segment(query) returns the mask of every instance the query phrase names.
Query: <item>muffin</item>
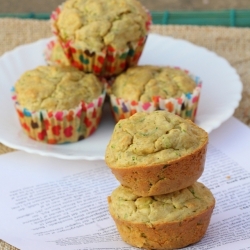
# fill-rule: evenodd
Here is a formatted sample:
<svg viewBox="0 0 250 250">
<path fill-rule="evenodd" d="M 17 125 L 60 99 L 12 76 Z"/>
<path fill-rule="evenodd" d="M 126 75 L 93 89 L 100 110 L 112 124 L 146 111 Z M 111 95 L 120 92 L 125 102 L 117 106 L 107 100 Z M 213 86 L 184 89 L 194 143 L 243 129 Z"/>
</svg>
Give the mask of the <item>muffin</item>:
<svg viewBox="0 0 250 250">
<path fill-rule="evenodd" d="M 54 39 L 50 41 L 49 42 L 46 46 L 44 53 L 45 60 L 48 65 L 69 66 L 71 66 L 71 62 L 70 61 L 65 54 L 63 49 L 60 43 L 55 39 Z"/>
<path fill-rule="evenodd" d="M 154 111 L 150 113 L 142 112 L 137 113 L 126 119 L 121 120 L 115 125 L 114 130 L 105 152 L 105 160 L 107 165 L 120 183 L 126 187 L 130 187 L 135 194 L 141 196 L 147 196 L 165 194 L 190 186 L 200 177 L 203 172 L 208 141 L 208 134 L 202 129 L 189 120 L 180 117 L 166 111 Z"/>
<path fill-rule="evenodd" d="M 126 118 L 137 112 L 151 112 L 155 110 L 166 110 L 172 113 L 174 113 L 184 118 L 195 120 L 201 88 L 201 83 L 200 79 L 179 68 L 160 66 L 145 65 L 143 66 L 137 66 L 129 68 L 127 71 L 122 73 L 116 77 L 109 90 L 111 104 L 114 117 L 116 121 Z"/>
<path fill-rule="evenodd" d="M 86 72 L 91 72 L 97 75 L 101 75 L 106 77 L 116 75 L 122 72 L 128 67 L 137 64 L 143 49 L 149 29 L 151 18 L 148 11 L 143 7 L 139 1 L 135 0 L 121 0 L 117 1 L 113 0 L 67 0 L 53 12 L 51 16 L 52 30 L 60 42 L 66 55 L 70 61 L 72 65 Z"/>
<path fill-rule="evenodd" d="M 215 200 L 210 190 L 201 183 L 195 182 L 193 185 L 178 191 L 169 194 L 145 197 L 141 197 L 134 194 L 130 188 L 120 186 L 112 192 L 111 196 L 108 197 L 109 211 L 115 222 L 118 230 L 123 240 L 129 244 L 136 247 L 148 249 L 173 249 L 182 248 L 199 241 L 206 233 L 215 204 Z"/>
<path fill-rule="evenodd" d="M 105 96 L 103 84 L 95 75 L 82 72 L 73 67 L 49 66 L 40 66 L 36 68 L 25 72 L 16 83 L 13 90 L 13 98 L 18 117 L 24 132 L 31 138 L 38 141 L 53 144 L 68 143 L 78 141 L 87 137 L 93 133 L 98 126 L 101 117 L 102 107 Z"/>
</svg>

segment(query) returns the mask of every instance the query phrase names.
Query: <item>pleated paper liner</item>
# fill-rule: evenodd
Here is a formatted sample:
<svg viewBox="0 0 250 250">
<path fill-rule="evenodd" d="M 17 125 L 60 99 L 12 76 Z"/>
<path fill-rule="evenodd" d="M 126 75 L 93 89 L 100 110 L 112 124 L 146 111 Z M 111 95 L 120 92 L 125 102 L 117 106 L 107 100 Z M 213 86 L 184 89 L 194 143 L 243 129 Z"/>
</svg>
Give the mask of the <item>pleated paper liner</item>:
<svg viewBox="0 0 250 250">
<path fill-rule="evenodd" d="M 164 99 L 158 96 L 153 97 L 153 101 L 151 102 L 132 101 L 126 100 L 122 98 L 118 98 L 112 94 L 110 96 L 110 100 L 111 108 L 115 121 L 117 122 L 121 119 L 129 118 L 129 117 L 138 112 L 147 112 L 149 113 L 156 110 L 165 110 L 180 116 L 181 117 L 189 119 L 195 121 L 200 95 L 202 83 L 199 77 L 189 74 L 189 72 L 185 70 L 185 72 L 196 82 L 196 86 L 192 93 L 184 93 L 179 97 Z"/>
<path fill-rule="evenodd" d="M 88 51 L 84 51 L 76 50 L 71 46 L 60 41 L 55 38 L 46 45 L 44 53 L 45 59 L 48 65 L 73 66 L 85 72 L 93 73 L 96 75 L 109 77 L 110 76 L 117 75 L 125 70 L 129 67 L 137 65 L 139 59 L 143 50 L 144 45 L 145 41 L 142 41 L 143 45 L 139 46 L 133 46 L 136 47 L 135 51 L 132 47 L 131 49 L 124 50 L 122 54 L 118 53 L 110 47 L 109 47 L 100 53 L 91 53 Z"/>
<path fill-rule="evenodd" d="M 124 71 L 129 67 L 137 65 L 142 52 L 146 42 L 147 36 L 140 38 L 137 42 L 129 43 L 128 48 L 121 50 L 117 50 L 111 46 L 107 46 L 100 52 L 91 51 L 87 50 L 82 50 L 74 47 L 73 41 L 64 41 L 60 39 L 58 31 L 56 27 L 55 23 L 63 7 L 61 4 L 56 10 L 52 12 L 51 19 L 51 23 L 52 31 L 57 38 L 62 47 L 65 54 L 72 66 L 77 68 L 86 72 L 90 72 L 101 76 L 108 77 L 117 75 Z M 151 24 L 151 17 L 148 13 L 149 18 L 145 25 L 148 31 Z"/>
<path fill-rule="evenodd" d="M 35 140 L 46 143 L 51 144 L 55 144 L 70 143 L 74 142 L 79 141 L 89 136 L 95 132 L 99 125 L 102 113 L 102 108 L 105 97 L 105 93 L 103 93 L 97 98 L 90 103 L 81 102 L 77 107 L 69 110 L 55 111 L 48 111 L 43 110 L 34 112 L 31 112 L 25 108 L 20 105 L 16 100 L 16 95 L 14 91 L 12 99 L 15 101 L 15 106 L 21 126 L 26 135 Z"/>
</svg>

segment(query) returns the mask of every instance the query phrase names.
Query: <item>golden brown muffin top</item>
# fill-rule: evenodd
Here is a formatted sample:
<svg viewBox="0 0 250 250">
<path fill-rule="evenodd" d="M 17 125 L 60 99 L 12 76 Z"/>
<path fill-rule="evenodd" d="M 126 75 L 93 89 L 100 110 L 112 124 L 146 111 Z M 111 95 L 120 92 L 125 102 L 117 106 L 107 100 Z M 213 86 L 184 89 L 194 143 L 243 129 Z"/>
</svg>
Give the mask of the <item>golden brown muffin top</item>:
<svg viewBox="0 0 250 250">
<path fill-rule="evenodd" d="M 102 84 L 98 78 L 95 75 L 82 72 L 73 67 L 45 66 L 40 66 L 32 70 L 26 71 L 15 84 L 15 91 L 17 95 L 17 102 L 23 107 L 31 111 L 45 110 L 49 111 L 62 110 L 68 110 L 72 108 L 76 108 L 82 101 L 89 102 L 101 95 L 103 88 Z"/>
<path fill-rule="evenodd" d="M 186 73 L 182 70 L 175 68 L 146 65 L 144 66 L 137 66 L 130 68 L 125 72 L 119 75 L 115 80 L 111 88 L 111 93 L 117 97 L 132 101 L 152 102 L 154 96 L 158 96 L 164 99 L 172 97 L 180 97 L 184 93 L 192 93 L 196 86 L 195 81 Z"/>
<path fill-rule="evenodd" d="M 189 120 L 184 119 L 174 114 L 164 111 L 155 111 L 151 113 L 141 112 L 137 113 L 126 119 L 122 119 L 116 124 L 105 154 L 105 161 L 109 167 L 126 168 L 137 166 L 150 166 L 169 163 L 169 161 L 176 160 L 191 153 L 205 145 L 208 141 L 208 134 L 202 129 Z"/>
<path fill-rule="evenodd" d="M 210 190 L 201 183 L 195 182 L 194 184 L 186 188 L 168 194 L 144 197 L 138 196 L 132 193 L 131 189 L 123 186 L 120 186 L 113 191 L 109 200 L 109 207 L 112 214 L 121 219 L 128 221 L 148 223 L 162 222 L 160 223 L 169 222 L 176 222 L 181 221 L 191 216 L 196 216 L 214 205 L 215 200 Z"/>
<path fill-rule="evenodd" d="M 110 45 L 115 49 L 122 50 L 128 47 L 128 43 L 137 41 L 147 34 L 146 23 L 149 18 L 148 14 L 139 1 L 135 0 L 75 0 L 67 0 L 63 5 L 63 7 L 55 26 L 59 32 L 59 36 L 66 41 L 70 40 L 74 41 L 74 46 L 79 49 L 84 50 L 88 50 L 96 52 L 102 51 L 105 46 Z"/>
</svg>

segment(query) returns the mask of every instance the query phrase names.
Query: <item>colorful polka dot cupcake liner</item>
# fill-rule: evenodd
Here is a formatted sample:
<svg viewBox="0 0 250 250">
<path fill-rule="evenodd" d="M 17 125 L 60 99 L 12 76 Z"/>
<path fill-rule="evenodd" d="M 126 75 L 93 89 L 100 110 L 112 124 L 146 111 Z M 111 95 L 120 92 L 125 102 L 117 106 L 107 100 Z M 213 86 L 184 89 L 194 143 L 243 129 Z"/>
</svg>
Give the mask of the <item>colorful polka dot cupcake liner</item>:
<svg viewBox="0 0 250 250">
<path fill-rule="evenodd" d="M 129 67 L 137 65 L 140 58 L 146 42 L 147 36 L 141 38 L 136 42 L 130 43 L 128 48 L 124 50 L 119 51 L 114 48 L 110 46 L 105 47 L 101 52 L 94 52 L 87 50 L 81 50 L 74 47 L 73 41 L 63 41 L 59 38 L 59 34 L 57 29 L 54 24 L 56 20 L 57 20 L 62 8 L 62 5 L 52 12 L 51 17 L 51 25 L 53 34 L 57 37 L 63 49 L 64 53 L 70 62 L 72 66 L 84 71 L 94 73 L 94 74 L 106 77 L 115 76 L 123 72 Z M 151 24 L 151 17 L 149 13 L 149 19 L 146 25 L 148 31 Z"/>
<path fill-rule="evenodd" d="M 70 65 L 75 67 L 85 72 L 91 72 L 96 75 L 108 77 L 111 76 L 116 75 L 126 70 L 128 67 L 137 65 L 139 59 L 143 49 L 143 46 L 139 46 L 135 49 L 126 50 L 121 54 L 112 51 L 111 47 L 107 48 L 104 52 L 98 54 L 94 53 L 84 52 L 78 51 L 59 41 L 55 38 L 47 44 L 44 52 L 44 56 L 47 63 L 49 65 L 69 66 Z"/>
<path fill-rule="evenodd" d="M 152 102 L 146 102 L 146 103 L 139 101 L 131 101 L 125 100 L 121 98 L 118 98 L 112 94 L 110 96 L 110 102 L 113 116 L 116 122 L 120 121 L 119 120 L 127 118 L 138 112 L 147 112 L 149 113 L 156 110 L 165 110 L 172 113 L 176 114 L 184 118 L 191 119 L 189 120 L 195 121 L 201 90 L 202 83 L 200 78 L 196 76 L 189 74 L 189 72 L 185 70 L 185 72 L 196 82 L 196 86 L 192 93 L 183 94 L 177 98 L 173 98 L 163 99 L 158 96 L 154 97 Z"/>
<path fill-rule="evenodd" d="M 58 111 L 50 111 L 48 112 L 44 110 L 32 112 L 21 106 L 19 104 L 16 100 L 16 95 L 13 90 L 13 94 L 12 98 L 15 102 L 15 108 L 17 112 L 19 121 L 24 132 L 31 138 L 37 141 L 46 143 L 51 144 L 59 144 L 76 142 L 88 137 L 95 132 L 98 127 L 101 117 L 102 112 L 102 108 L 105 97 L 105 93 L 104 93 L 90 103 L 81 102 L 76 108 L 68 110 Z"/>
</svg>

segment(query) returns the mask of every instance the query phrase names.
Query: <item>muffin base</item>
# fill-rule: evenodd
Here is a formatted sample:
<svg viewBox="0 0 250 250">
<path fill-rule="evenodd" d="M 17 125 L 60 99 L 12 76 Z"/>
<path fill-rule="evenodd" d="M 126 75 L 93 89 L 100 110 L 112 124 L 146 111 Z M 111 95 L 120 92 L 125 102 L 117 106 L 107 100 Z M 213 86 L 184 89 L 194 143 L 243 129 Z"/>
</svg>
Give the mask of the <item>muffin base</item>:
<svg viewBox="0 0 250 250">
<path fill-rule="evenodd" d="M 187 219 L 180 221 L 150 224 L 126 221 L 116 217 L 111 209 L 110 210 L 111 215 L 115 222 L 118 230 L 123 240 L 129 244 L 136 247 L 147 249 L 173 249 L 182 248 L 200 241 L 205 234 L 207 230 L 210 220 L 215 204 L 214 203 L 204 211 L 197 215 L 193 217 L 188 217 Z M 107 201 L 111 202 L 110 196 Z"/>
<path fill-rule="evenodd" d="M 163 164 L 154 165 L 150 166 L 133 166 L 125 168 L 120 168 L 111 166 L 107 163 L 113 173 L 119 182 L 123 185 L 128 187 L 132 189 L 134 194 L 141 196 L 149 196 L 165 194 L 173 192 L 187 187 L 193 184 L 203 173 L 207 148 L 207 142 L 191 154 L 183 157 L 179 159 L 167 162 Z"/>
</svg>

